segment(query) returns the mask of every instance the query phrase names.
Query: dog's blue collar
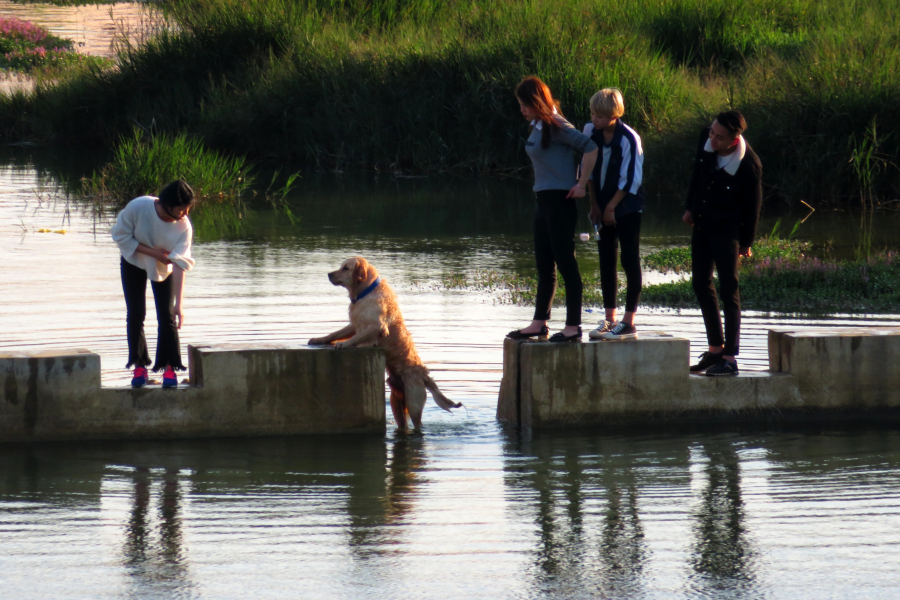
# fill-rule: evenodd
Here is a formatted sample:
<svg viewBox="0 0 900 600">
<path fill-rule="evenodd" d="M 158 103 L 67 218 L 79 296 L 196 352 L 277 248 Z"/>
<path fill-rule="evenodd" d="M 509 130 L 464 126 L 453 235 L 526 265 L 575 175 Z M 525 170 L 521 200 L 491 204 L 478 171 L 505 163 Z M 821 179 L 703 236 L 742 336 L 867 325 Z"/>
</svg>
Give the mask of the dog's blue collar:
<svg viewBox="0 0 900 600">
<path fill-rule="evenodd" d="M 371 284 L 356 297 L 356 299 L 351 299 L 351 303 L 355 303 L 363 298 L 369 294 L 379 285 L 381 281 L 380 277 L 375 279 L 375 281 Z"/>
</svg>

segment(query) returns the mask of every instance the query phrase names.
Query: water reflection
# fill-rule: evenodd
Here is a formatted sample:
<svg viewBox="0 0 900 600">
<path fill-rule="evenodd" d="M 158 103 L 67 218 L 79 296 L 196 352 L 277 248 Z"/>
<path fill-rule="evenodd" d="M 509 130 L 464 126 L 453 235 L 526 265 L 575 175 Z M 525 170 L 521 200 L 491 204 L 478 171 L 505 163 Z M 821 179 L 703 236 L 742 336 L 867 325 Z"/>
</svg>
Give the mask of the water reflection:
<svg viewBox="0 0 900 600">
<path fill-rule="evenodd" d="M 644 594 L 644 571 L 651 556 L 646 541 L 640 508 L 639 454 L 625 441 L 587 435 L 560 436 L 545 434 L 521 445 L 522 458 L 506 463 L 507 482 L 516 490 L 515 498 L 524 499 L 518 492 L 523 487 L 532 491 L 534 507 L 514 506 L 518 519 L 532 511 L 538 538 L 535 546 L 533 574 L 536 588 L 546 595 L 574 592 L 588 596 L 594 594 L 607 598 L 634 598 Z M 687 448 L 668 447 L 662 451 L 675 451 L 665 462 L 686 474 L 688 469 Z M 519 446 L 512 442 L 507 451 L 514 452 Z"/>
<path fill-rule="evenodd" d="M 147 593 L 164 595 L 171 598 L 181 596 L 192 587 L 182 540 L 182 496 L 178 470 L 166 468 L 156 482 L 149 468 L 139 467 L 133 470 L 132 476 L 133 496 L 123 547 L 123 563 L 131 579 L 131 589 L 129 595 L 136 598 L 146 597 Z M 159 489 L 158 494 L 152 494 L 155 484 Z"/>
<path fill-rule="evenodd" d="M 384 461 L 382 469 L 368 471 L 368 482 L 361 487 L 358 476 L 349 492 L 347 507 L 350 514 L 350 531 L 349 544 L 356 557 L 363 559 L 376 555 L 396 553 L 403 529 L 408 523 L 415 506 L 421 474 L 428 468 L 423 449 L 424 439 L 420 436 L 399 435 L 396 439 L 389 443 L 390 455 L 386 457 L 384 444 L 381 448 L 381 456 Z"/>
<path fill-rule="evenodd" d="M 186 597 L 243 598 L 251 588 L 261 597 L 295 597 L 313 589 L 318 596 L 351 598 L 412 593 L 431 598 L 486 597 L 609 598 L 794 598 L 843 597 L 894 598 L 899 587 L 895 553 L 900 541 L 900 435 L 897 431 L 624 437 L 578 432 L 541 433 L 529 439 L 476 422 L 419 436 L 276 439 L 0 447 L 0 582 L 6 598 L 169 598 Z"/>
<path fill-rule="evenodd" d="M 727 590 L 742 594 L 752 592 L 755 577 L 753 563 L 755 553 L 745 523 L 745 509 L 742 497 L 742 487 L 740 463 L 734 444 L 727 441 L 715 441 L 701 446 L 706 465 L 703 470 L 706 480 L 699 505 L 694 516 L 694 539 L 690 563 L 697 576 L 696 585 L 709 591 L 720 591 Z"/>
</svg>

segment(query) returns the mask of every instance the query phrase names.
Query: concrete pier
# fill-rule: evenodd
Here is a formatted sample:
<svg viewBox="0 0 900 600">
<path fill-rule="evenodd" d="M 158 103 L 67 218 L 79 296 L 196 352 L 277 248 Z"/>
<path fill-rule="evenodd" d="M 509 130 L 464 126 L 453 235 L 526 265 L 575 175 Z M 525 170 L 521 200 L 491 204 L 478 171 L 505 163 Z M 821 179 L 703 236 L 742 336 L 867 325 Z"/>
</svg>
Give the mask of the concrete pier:
<svg viewBox="0 0 900 600">
<path fill-rule="evenodd" d="M 385 432 L 384 352 L 374 348 L 333 350 L 328 348 L 239 346 L 189 346 L 190 383 L 168 391 L 156 386 L 134 389 L 130 387 L 100 387 L 100 356 L 83 349 L 32 354 L 16 353 L 0 354 L 0 378 L 4 379 L 0 404 L 0 442 L 47 441 L 102 439 L 144 439 L 370 432 Z"/>
<path fill-rule="evenodd" d="M 769 331 L 770 370 L 766 372 L 743 372 L 737 377 L 715 378 L 689 374 L 689 340 L 661 333 L 644 333 L 636 340 L 590 342 L 575 344 L 504 340 L 504 374 L 498 402 L 497 419 L 526 428 L 543 428 L 600 425 L 710 423 L 721 421 L 812 421 L 824 419 L 880 421 L 887 418 L 900 421 L 900 371 L 889 369 L 890 357 L 900 355 L 900 328 L 786 328 Z"/>
</svg>

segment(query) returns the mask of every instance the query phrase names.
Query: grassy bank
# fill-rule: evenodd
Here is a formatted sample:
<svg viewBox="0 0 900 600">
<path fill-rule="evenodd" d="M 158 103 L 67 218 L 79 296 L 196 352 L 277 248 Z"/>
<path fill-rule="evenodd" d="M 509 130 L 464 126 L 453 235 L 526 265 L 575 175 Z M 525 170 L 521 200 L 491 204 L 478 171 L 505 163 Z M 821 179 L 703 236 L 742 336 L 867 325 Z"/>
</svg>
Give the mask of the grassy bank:
<svg viewBox="0 0 900 600">
<path fill-rule="evenodd" d="M 847 313 L 896 313 L 900 307 L 900 258 L 893 252 L 876 253 L 864 260 L 839 261 L 811 256 L 809 243 L 770 237 L 762 237 L 754 246 L 754 257 L 741 260 L 740 271 L 741 300 L 743 309 L 796 314 Z M 686 277 L 673 282 L 643 286 L 641 304 L 646 307 L 697 308 L 696 298 L 689 278 L 690 266 L 690 250 L 686 246 L 660 251 L 644 257 L 645 266 L 663 272 L 683 273 Z M 536 277 L 496 271 L 478 271 L 470 273 L 445 275 L 440 284 L 451 289 L 467 289 L 493 293 L 500 302 L 524 305 L 533 304 L 537 285 Z M 587 307 L 602 307 L 599 273 L 583 274 L 584 291 L 583 302 Z M 565 305 L 565 291 L 561 281 L 554 302 L 560 306 Z M 624 303 L 624 277 L 620 274 L 619 306 Z"/>
<path fill-rule="evenodd" d="M 900 136 L 867 135 L 867 128 L 887 133 L 899 128 L 900 18 L 894 0 L 855 1 L 773 0 L 627 0 L 609 5 L 583 0 L 266 0 L 250 3 L 239 0 L 167 0 L 161 4 L 178 26 L 138 48 L 123 50 L 118 71 L 86 73 L 79 79 L 38 89 L 34 95 L 0 98 L 0 133 L 6 139 L 61 139 L 105 143 L 138 124 L 201 136 L 209 145 L 258 156 L 306 161 L 327 169 L 359 166 L 382 170 L 424 172 L 442 170 L 528 174 L 528 162 L 521 147 L 525 129 L 511 90 L 524 74 L 542 76 L 562 101 L 564 114 L 579 125 L 588 119 L 588 100 L 597 87 L 614 85 L 624 90 L 627 106 L 626 120 L 644 134 L 649 195 L 683 193 L 697 132 L 717 110 L 734 106 L 749 116 L 748 138 L 764 161 L 767 195 L 789 199 L 857 201 L 863 183 L 882 201 L 900 195 L 900 172 L 891 165 L 900 148 Z M 852 153 L 868 143 L 871 151 L 866 175 L 853 168 Z"/>
</svg>

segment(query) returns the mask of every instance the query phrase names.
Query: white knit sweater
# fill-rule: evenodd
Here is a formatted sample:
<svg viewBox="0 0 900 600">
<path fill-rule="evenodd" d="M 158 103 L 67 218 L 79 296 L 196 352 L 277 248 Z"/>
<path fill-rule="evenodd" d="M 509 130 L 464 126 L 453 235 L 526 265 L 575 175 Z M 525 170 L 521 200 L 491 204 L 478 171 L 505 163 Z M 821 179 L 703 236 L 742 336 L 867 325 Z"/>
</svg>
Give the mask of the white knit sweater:
<svg viewBox="0 0 900 600">
<path fill-rule="evenodd" d="M 175 222 L 165 222 L 158 215 L 155 208 L 156 197 L 142 196 L 133 200 L 118 214 L 116 224 L 111 228 L 110 233 L 120 249 L 121 254 L 127 262 L 145 270 L 152 281 L 164 281 L 172 271 L 172 265 L 166 265 L 147 255 L 136 251 L 139 243 L 155 249 L 167 250 L 169 259 L 184 270 L 189 271 L 196 264 L 191 256 L 192 234 L 192 225 L 187 217 Z"/>
</svg>

